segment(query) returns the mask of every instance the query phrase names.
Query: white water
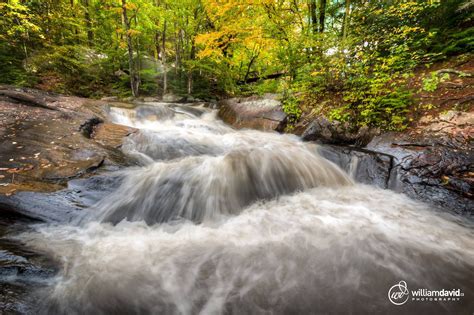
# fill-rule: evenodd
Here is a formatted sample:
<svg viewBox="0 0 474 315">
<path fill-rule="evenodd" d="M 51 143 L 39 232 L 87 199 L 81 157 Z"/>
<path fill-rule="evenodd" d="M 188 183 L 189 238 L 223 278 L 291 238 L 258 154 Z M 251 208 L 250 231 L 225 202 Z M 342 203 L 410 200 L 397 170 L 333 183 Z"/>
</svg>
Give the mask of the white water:
<svg viewBox="0 0 474 315">
<path fill-rule="evenodd" d="M 474 250 L 472 225 L 450 216 L 430 210 L 428 206 L 387 190 L 356 184 L 333 164 L 317 155 L 314 145 L 303 144 L 296 137 L 253 131 L 236 131 L 222 124 L 209 112 L 199 118 L 175 114 L 162 107 L 156 118 L 144 117 L 122 109 L 114 109 L 113 117 L 121 123 L 141 128 L 141 132 L 130 139 L 123 149 L 142 166 L 123 171 L 124 180 L 120 188 L 86 213 L 80 226 L 40 226 L 37 233 L 24 235 L 23 239 L 31 246 L 52 254 L 62 263 L 63 269 L 45 298 L 44 313 L 138 314 L 280 314 L 400 312 L 387 298 L 388 288 L 404 279 L 411 288 L 445 289 L 460 288 L 467 294 L 463 301 L 425 304 L 413 302 L 403 306 L 405 311 L 424 312 L 443 311 L 472 312 Z"/>
</svg>

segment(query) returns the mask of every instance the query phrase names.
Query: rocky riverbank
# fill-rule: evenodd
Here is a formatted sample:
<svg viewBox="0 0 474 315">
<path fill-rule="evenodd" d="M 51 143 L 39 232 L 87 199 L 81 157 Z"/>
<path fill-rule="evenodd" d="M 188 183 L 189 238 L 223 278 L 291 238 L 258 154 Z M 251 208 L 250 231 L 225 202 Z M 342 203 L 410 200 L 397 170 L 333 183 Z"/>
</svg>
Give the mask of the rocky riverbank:
<svg viewBox="0 0 474 315">
<path fill-rule="evenodd" d="M 14 88 L 10 86 L 0 86 L 0 193 L 10 195 L 18 191 L 52 191 L 65 187 L 68 181 L 95 173 L 100 168 L 113 169 L 126 163 L 119 148 L 124 137 L 135 131 L 131 128 L 109 123 L 106 117 L 106 102 L 82 98 L 51 94 L 36 90 Z"/>
<path fill-rule="evenodd" d="M 473 198 L 474 194 L 474 158 L 473 145 L 474 123 L 474 111 L 456 111 L 452 110 L 437 115 L 424 117 L 416 124 L 404 132 L 389 132 L 381 133 L 379 129 L 361 128 L 355 131 L 342 124 L 330 121 L 323 117 L 317 117 L 294 130 L 306 141 L 314 141 L 325 145 L 320 150 L 322 154 L 352 174 L 357 181 L 402 192 L 412 197 L 432 204 L 442 209 L 470 216 L 474 214 Z M 252 97 L 222 101 L 219 113 L 224 120 L 238 128 L 250 127 L 262 130 L 282 131 L 286 120 L 280 105 L 276 103 L 275 98 L 268 99 Z M 278 117 L 278 119 L 271 119 L 267 117 Z"/>
<path fill-rule="evenodd" d="M 58 95 L 31 89 L 22 89 L 9 86 L 0 86 L 0 314 L 36 313 L 29 306 L 35 304 L 30 293 L 42 289 L 56 272 L 57 264 L 43 253 L 32 251 L 10 236 L 30 230 L 30 225 L 39 221 L 66 221 L 72 216 L 74 211 L 93 203 L 105 193 L 102 187 L 113 187 L 113 183 L 97 185 L 101 178 L 98 174 L 104 170 L 117 169 L 127 163 L 120 149 L 123 138 L 135 131 L 131 128 L 113 124 L 107 121 L 107 103 L 83 98 Z M 70 189 L 63 189 L 68 185 Z"/>
<path fill-rule="evenodd" d="M 21 204 L 36 201 L 39 219 L 51 200 L 64 201 L 69 207 L 73 199 L 71 190 L 64 196 L 54 192 L 63 188 L 72 180 L 86 177 L 104 170 L 114 170 L 128 163 L 120 148 L 123 138 L 136 131 L 132 128 L 114 124 L 107 120 L 107 100 L 99 101 L 82 98 L 51 94 L 35 90 L 0 86 L 0 135 L 2 139 L 0 146 L 0 194 L 9 196 L 22 191 L 50 192 L 56 196 L 37 195 L 26 193 L 8 199 L 20 210 Z M 437 115 L 425 117 L 407 131 L 382 133 L 378 130 L 363 128 L 354 131 L 341 124 L 332 122 L 322 117 L 317 117 L 294 130 L 302 136 L 303 140 L 326 144 L 320 148 L 320 153 L 342 167 L 361 182 L 399 191 L 447 210 L 469 215 L 473 215 L 474 159 L 472 141 L 474 118 L 474 111 L 448 111 Z M 283 131 L 286 124 L 286 117 L 277 98 L 273 95 L 265 97 L 237 98 L 219 101 L 219 116 L 227 123 L 237 128 L 251 128 L 269 131 Z M 95 184 L 77 180 L 78 185 L 88 186 L 87 190 L 94 191 Z"/>
<path fill-rule="evenodd" d="M 20 231 L 27 232 L 35 222 L 65 223 L 78 218 L 85 209 L 115 191 L 123 181 L 122 172 L 112 173 L 108 171 L 119 169 L 132 163 L 130 157 L 125 156 L 121 149 L 124 138 L 128 141 L 139 135 L 134 128 L 114 124 L 108 119 L 115 111 L 132 113 L 121 118 L 143 119 L 152 124 L 161 118 L 179 115 L 198 117 L 208 104 L 201 104 L 197 107 L 154 103 L 138 106 L 50 94 L 35 90 L 0 87 L 0 137 L 0 271 L 0 312 L 26 312 L 39 302 L 28 300 L 34 297 L 33 291 L 43 289 L 58 270 L 58 263 L 41 252 L 33 252 L 11 237 Z M 442 210 L 472 216 L 473 159 L 472 152 L 473 112 L 451 111 L 420 121 L 418 125 L 402 133 L 381 133 L 367 128 L 354 131 L 320 117 L 307 124 L 301 131 L 304 140 L 323 143 L 317 148 L 322 155 L 342 167 L 357 181 L 402 192 L 432 204 Z M 253 128 L 268 131 L 283 131 L 286 124 L 286 117 L 277 99 L 248 98 L 224 100 L 219 103 L 219 113 L 223 120 L 237 128 Z M 175 156 L 213 151 L 206 146 L 202 147 L 197 136 L 197 147 L 190 147 L 192 142 L 184 141 L 175 136 L 170 137 L 173 142 L 166 142 L 166 129 L 156 133 L 158 143 L 150 149 L 160 148 L 159 152 L 143 151 L 151 156 L 165 154 L 171 159 Z M 194 135 L 196 126 L 191 125 L 186 135 Z M 293 160 L 285 160 L 284 165 L 291 168 Z M 280 179 L 297 177 L 278 175 Z M 204 122 L 205 129 L 214 130 Z M 165 178 L 162 188 L 168 185 Z M 179 189 L 180 182 L 173 184 Z M 320 165 L 312 161 L 315 168 Z M 289 149 L 284 147 L 281 154 Z M 109 109 L 109 104 L 117 106 Z"/>
</svg>

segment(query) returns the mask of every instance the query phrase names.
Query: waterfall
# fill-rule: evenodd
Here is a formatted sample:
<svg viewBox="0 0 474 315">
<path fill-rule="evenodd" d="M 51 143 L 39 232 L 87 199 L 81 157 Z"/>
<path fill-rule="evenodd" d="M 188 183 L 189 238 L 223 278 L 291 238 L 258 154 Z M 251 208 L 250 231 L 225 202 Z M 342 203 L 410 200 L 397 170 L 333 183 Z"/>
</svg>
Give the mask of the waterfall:
<svg viewBox="0 0 474 315">
<path fill-rule="evenodd" d="M 64 314 L 288 314 L 343 313 L 440 312 L 468 313 L 472 310 L 474 251 L 472 224 L 394 192 L 356 183 L 334 164 L 320 156 L 315 145 L 301 142 L 296 136 L 247 130 L 234 130 L 217 119 L 214 111 L 203 107 L 158 104 L 132 109 L 111 109 L 111 116 L 116 122 L 139 128 L 139 132 L 130 136 L 122 148 L 136 166 L 120 171 L 122 182 L 119 188 L 85 212 L 79 224 L 38 226 L 36 232 L 22 235 L 22 240 L 36 249 L 49 253 L 62 263 L 62 269 L 49 291 L 37 293 L 43 296 L 42 312 Z M 387 298 L 389 288 L 403 279 L 410 288 L 461 289 L 467 297 L 457 302 L 436 303 L 411 301 L 398 310 Z"/>
</svg>

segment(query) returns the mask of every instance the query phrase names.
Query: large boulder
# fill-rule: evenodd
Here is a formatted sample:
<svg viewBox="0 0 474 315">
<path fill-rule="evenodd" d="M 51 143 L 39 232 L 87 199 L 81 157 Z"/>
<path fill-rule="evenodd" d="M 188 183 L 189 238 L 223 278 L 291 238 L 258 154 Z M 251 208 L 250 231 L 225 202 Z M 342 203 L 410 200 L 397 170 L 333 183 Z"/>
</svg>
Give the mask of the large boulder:
<svg viewBox="0 0 474 315">
<path fill-rule="evenodd" d="M 436 117 L 425 117 L 415 126 L 404 132 L 387 132 L 377 136 L 364 148 L 360 148 L 353 146 L 325 146 L 319 149 L 322 155 L 340 166 L 353 176 L 355 180 L 404 193 L 411 197 L 432 204 L 440 209 L 452 211 L 472 217 L 474 213 L 474 153 L 472 144 L 474 132 L 474 113 L 449 111 Z"/>
<path fill-rule="evenodd" d="M 336 164 L 350 175 L 355 180 L 361 183 L 373 185 L 385 189 L 396 189 L 395 179 L 393 169 L 394 157 L 390 155 L 381 152 L 373 151 L 355 147 L 345 146 L 326 145 L 318 147 L 318 153 L 327 159 Z"/>
<path fill-rule="evenodd" d="M 119 98 L 116 96 L 106 96 L 101 98 L 102 101 L 113 102 L 119 101 Z"/>
<path fill-rule="evenodd" d="M 155 97 L 144 97 L 143 100 L 143 102 L 149 103 L 150 102 L 158 102 L 160 101 L 159 98 Z"/>
<path fill-rule="evenodd" d="M 366 146 L 379 131 L 377 128 L 370 128 L 366 126 L 354 129 L 349 124 L 336 121 L 331 121 L 323 116 L 319 116 L 310 123 L 308 125 L 302 134 L 302 139 L 306 141 L 314 141 L 326 144 L 349 145 L 355 145 L 359 147 Z"/>
<path fill-rule="evenodd" d="M 184 98 L 177 95 L 171 93 L 167 93 L 162 96 L 162 101 L 165 102 L 173 103 L 182 102 L 180 101 Z"/>
<path fill-rule="evenodd" d="M 410 196 L 438 205 L 442 208 L 453 209 L 460 213 L 474 214 L 474 153 L 473 149 L 474 121 L 474 112 L 464 112 L 450 111 L 439 116 L 423 118 L 417 126 L 406 132 L 398 133 L 388 133 L 374 138 L 372 142 L 367 145 L 368 149 L 392 155 L 394 159 L 394 170 L 397 176 L 398 190 Z"/>
<path fill-rule="evenodd" d="M 219 102 L 219 116 L 227 123 L 237 128 L 250 128 L 267 131 L 281 131 L 285 128 L 287 115 L 284 112 L 281 107 L 281 103 L 275 95 L 267 95 L 263 97 L 232 98 L 223 100 Z"/>
</svg>

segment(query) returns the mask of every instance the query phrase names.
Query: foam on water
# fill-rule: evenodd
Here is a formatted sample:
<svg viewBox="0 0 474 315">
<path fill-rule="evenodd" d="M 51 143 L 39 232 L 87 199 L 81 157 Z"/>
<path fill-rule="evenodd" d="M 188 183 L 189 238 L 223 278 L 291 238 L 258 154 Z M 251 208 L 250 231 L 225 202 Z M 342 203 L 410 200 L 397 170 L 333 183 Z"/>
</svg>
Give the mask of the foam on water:
<svg viewBox="0 0 474 315">
<path fill-rule="evenodd" d="M 355 185 L 337 189 L 319 188 L 252 205 L 237 216 L 229 216 L 201 224 L 182 222 L 150 226 L 142 222 L 123 222 L 114 226 L 102 223 L 90 223 L 84 227 L 41 227 L 38 235 L 32 235 L 28 242 L 31 246 L 51 253 L 64 263 L 64 269 L 49 297 L 46 310 L 63 313 L 168 313 L 175 314 L 268 313 L 272 314 L 338 312 L 378 312 L 390 310 L 390 304 L 386 296 L 388 288 L 400 280 L 406 280 L 411 287 L 422 286 L 429 288 L 461 288 L 469 297 L 474 287 L 474 280 L 471 275 L 474 262 L 473 229 L 432 212 L 423 205 L 397 194 L 361 185 Z M 426 311 L 434 308 L 449 310 L 453 305 L 437 303 L 420 308 Z M 468 299 L 453 306 L 469 310 Z M 417 305 L 413 303 L 404 310 L 416 309 Z"/>
<path fill-rule="evenodd" d="M 335 187 L 352 184 L 350 178 L 335 165 L 317 154 L 315 146 L 306 145 L 293 136 L 283 136 L 276 133 L 267 133 L 251 130 L 237 131 L 225 125 L 215 117 L 215 113 L 202 110 L 199 117 L 179 116 L 168 108 L 162 106 L 155 109 L 147 108 L 145 117 L 139 117 L 140 109 L 131 110 L 117 109 L 112 111 L 115 120 L 143 130 L 129 139 L 122 148 L 131 156 L 136 157 L 138 162 L 145 166 L 124 171 L 124 181 L 119 189 L 93 208 L 94 215 L 87 215 L 87 220 L 117 223 L 124 219 L 135 221 L 143 220 L 149 224 L 165 222 L 182 218 L 200 222 L 217 218 L 222 215 L 238 213 L 242 208 L 258 200 L 267 200 L 286 194 L 320 186 L 328 186 Z"/>
<path fill-rule="evenodd" d="M 44 292 L 43 313 L 144 314 L 302 314 L 327 313 L 395 313 L 401 311 L 387 299 L 388 288 L 403 279 L 411 288 L 462 289 L 466 297 L 458 302 L 413 302 L 403 306 L 406 312 L 471 312 L 472 307 L 474 255 L 473 226 L 468 222 L 433 210 L 400 194 L 355 183 L 335 165 L 319 156 L 314 146 L 302 143 L 295 137 L 255 131 L 236 131 L 216 120 L 211 112 L 197 118 L 166 116 L 162 120 L 137 122 L 136 118 L 120 118 L 124 123 L 145 128 L 124 149 L 143 155 L 142 166 L 125 170 L 121 187 L 87 212 L 80 225 L 60 226 L 37 226 L 37 232 L 22 235 L 21 239 L 34 248 L 49 253 L 62 263 L 63 269 L 48 292 Z M 176 149 L 170 155 L 165 146 Z"/>
</svg>

